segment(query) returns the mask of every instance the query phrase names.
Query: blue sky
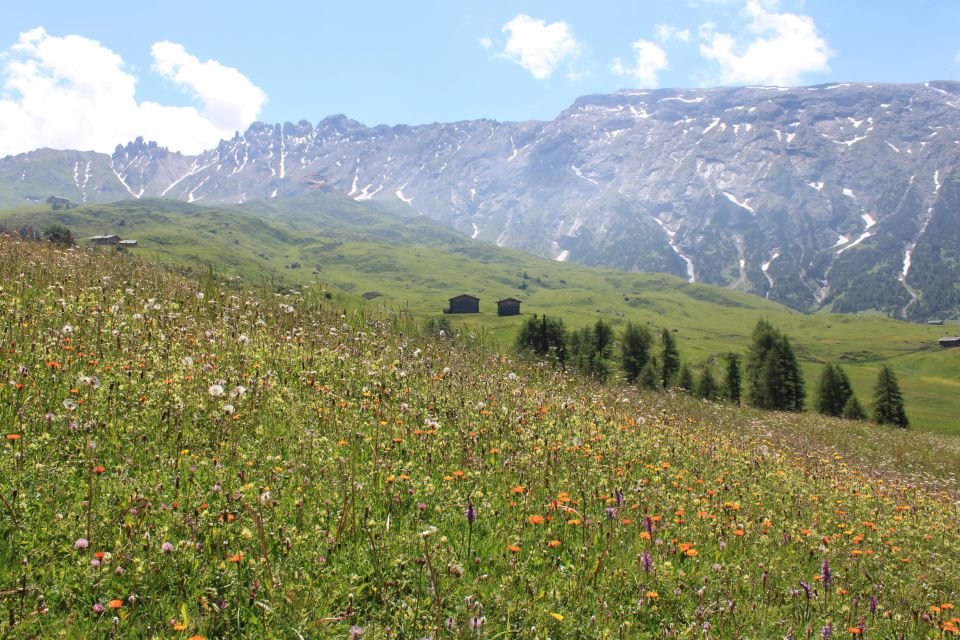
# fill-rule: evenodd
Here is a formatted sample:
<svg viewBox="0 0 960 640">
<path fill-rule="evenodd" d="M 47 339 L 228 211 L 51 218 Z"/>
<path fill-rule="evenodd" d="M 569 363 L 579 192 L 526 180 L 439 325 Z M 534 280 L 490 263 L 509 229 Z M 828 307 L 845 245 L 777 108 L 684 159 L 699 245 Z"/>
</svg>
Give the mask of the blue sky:
<svg viewBox="0 0 960 640">
<path fill-rule="evenodd" d="M 231 3 L 175 0 L 163 3 L 63 2 L 37 0 L 4 6 L 0 39 L 0 155 L 43 146 L 107 149 L 138 133 L 192 153 L 256 119 L 270 122 L 305 119 L 315 122 L 333 113 L 344 113 L 366 124 L 411 124 L 486 117 L 501 120 L 552 119 L 578 96 L 646 86 L 681 87 L 750 84 L 811 84 L 842 81 L 917 82 L 934 79 L 960 79 L 960 2 L 953 0 L 660 0 L 565 2 L 456 2 L 452 1 Z"/>
</svg>

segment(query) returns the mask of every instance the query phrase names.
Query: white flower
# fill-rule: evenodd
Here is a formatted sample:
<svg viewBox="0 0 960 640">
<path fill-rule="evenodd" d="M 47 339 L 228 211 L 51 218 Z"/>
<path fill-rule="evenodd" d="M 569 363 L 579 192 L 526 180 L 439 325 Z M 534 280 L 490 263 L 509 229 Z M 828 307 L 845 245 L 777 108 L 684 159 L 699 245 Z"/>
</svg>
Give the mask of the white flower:
<svg viewBox="0 0 960 640">
<path fill-rule="evenodd" d="M 197 292 L 196 294 L 196 298 L 199 300 L 203 300 L 205 296 L 203 292 Z"/>
<path fill-rule="evenodd" d="M 69 335 L 73 333 L 74 329 L 71 325 L 67 324 L 62 327 L 61 332 L 61 333 L 65 335 Z"/>
<path fill-rule="evenodd" d="M 245 334 L 241 334 L 238 338 L 238 342 L 241 344 L 245 344 L 249 342 L 249 337 Z"/>
<path fill-rule="evenodd" d="M 224 394 L 224 387 L 219 384 L 214 384 L 209 387 L 209 395 L 212 397 L 218 397 Z"/>
<path fill-rule="evenodd" d="M 182 358 L 182 364 L 185 368 L 189 368 L 193 366 L 194 362 L 193 358 L 189 356 L 187 356 Z"/>
<path fill-rule="evenodd" d="M 247 392 L 247 388 L 243 386 L 236 386 L 230 393 L 230 397 L 241 397 Z"/>
<path fill-rule="evenodd" d="M 232 415 L 235 413 L 235 409 L 234 405 L 230 404 L 226 404 L 223 408 L 224 413 L 228 415 Z"/>
</svg>

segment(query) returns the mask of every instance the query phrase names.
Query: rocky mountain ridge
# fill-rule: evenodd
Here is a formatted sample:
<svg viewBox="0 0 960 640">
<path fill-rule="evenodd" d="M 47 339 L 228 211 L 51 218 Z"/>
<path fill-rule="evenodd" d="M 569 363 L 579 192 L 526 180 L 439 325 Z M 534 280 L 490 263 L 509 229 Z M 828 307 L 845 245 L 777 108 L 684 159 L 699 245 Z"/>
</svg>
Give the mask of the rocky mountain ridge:
<svg viewBox="0 0 960 640">
<path fill-rule="evenodd" d="M 424 215 L 441 221 L 474 238 L 520 248 L 554 259 L 633 270 L 671 272 L 687 278 L 753 292 L 807 311 L 828 307 L 840 311 L 878 310 L 896 316 L 923 319 L 959 315 L 960 248 L 960 83 L 932 82 L 914 85 L 837 84 L 797 88 L 762 87 L 632 91 L 582 97 L 553 121 L 501 122 L 486 120 L 412 126 L 366 126 L 339 114 L 317 123 L 256 124 L 198 156 L 185 156 L 139 140 L 118 147 L 112 155 L 46 149 L 0 160 L 0 201 L 9 204 L 59 193 L 79 202 L 160 196 L 202 203 L 235 203 L 303 195 L 305 176 L 322 176 L 330 188 L 400 215 Z"/>
</svg>

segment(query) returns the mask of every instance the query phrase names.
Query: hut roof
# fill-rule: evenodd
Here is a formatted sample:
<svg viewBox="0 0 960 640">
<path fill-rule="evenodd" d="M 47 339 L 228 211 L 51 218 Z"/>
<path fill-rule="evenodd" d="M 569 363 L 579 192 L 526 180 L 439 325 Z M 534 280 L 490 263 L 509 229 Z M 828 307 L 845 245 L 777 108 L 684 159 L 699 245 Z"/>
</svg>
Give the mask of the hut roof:
<svg viewBox="0 0 960 640">
<path fill-rule="evenodd" d="M 466 299 L 478 300 L 480 299 L 476 297 L 468 294 L 460 294 L 460 295 L 450 298 L 449 301 L 459 300 Z"/>
</svg>

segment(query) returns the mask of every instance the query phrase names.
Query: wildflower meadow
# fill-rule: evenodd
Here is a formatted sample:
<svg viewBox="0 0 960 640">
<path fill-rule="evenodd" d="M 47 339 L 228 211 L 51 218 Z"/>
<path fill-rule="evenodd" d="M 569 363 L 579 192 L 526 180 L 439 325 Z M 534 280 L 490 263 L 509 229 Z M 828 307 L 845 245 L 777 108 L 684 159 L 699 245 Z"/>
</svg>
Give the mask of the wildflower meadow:
<svg viewBox="0 0 960 640">
<path fill-rule="evenodd" d="M 136 257 L 3 238 L 0 242 L 0 420 L 0 638 L 500 638 L 945 638 L 960 634 L 960 492 L 957 485 L 960 451 L 957 439 L 817 416 L 755 411 L 692 398 L 680 392 L 643 392 L 623 384 L 600 385 L 543 363 L 490 349 L 469 333 L 429 331 L 401 314 L 378 313 L 325 296 L 319 284 L 280 292 L 210 278 L 189 278 Z"/>
</svg>

